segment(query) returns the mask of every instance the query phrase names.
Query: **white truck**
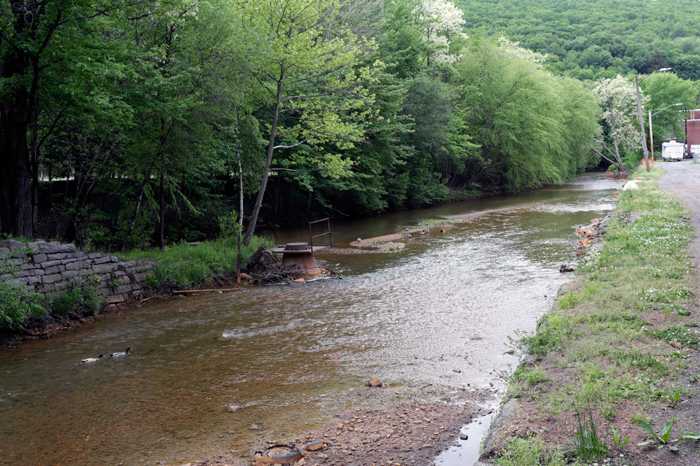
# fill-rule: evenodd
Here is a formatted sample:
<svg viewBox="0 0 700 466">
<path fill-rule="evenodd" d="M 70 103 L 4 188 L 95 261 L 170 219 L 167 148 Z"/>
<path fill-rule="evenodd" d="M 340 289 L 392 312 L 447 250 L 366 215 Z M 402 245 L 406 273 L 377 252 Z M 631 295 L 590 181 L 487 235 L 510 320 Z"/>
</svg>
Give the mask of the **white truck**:
<svg viewBox="0 0 700 466">
<path fill-rule="evenodd" d="M 664 142 L 662 145 L 662 159 L 665 161 L 669 161 L 674 160 L 679 161 L 683 160 L 684 148 L 683 144 L 673 140 L 669 142 Z"/>
</svg>

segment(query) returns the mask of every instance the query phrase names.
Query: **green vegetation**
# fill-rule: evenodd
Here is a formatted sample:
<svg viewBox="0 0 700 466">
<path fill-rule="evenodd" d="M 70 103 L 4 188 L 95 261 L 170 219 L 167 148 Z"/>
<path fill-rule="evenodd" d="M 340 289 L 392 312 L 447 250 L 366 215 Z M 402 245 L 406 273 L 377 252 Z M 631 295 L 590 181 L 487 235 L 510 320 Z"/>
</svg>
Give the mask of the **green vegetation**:
<svg viewBox="0 0 700 466">
<path fill-rule="evenodd" d="M 465 27 L 469 30 L 483 29 L 492 37 L 505 36 L 536 52 L 549 55 L 547 68 L 580 79 L 614 78 L 618 74 L 626 75 L 631 72 L 647 73 L 669 66 L 683 79 L 700 80 L 700 40 L 695 22 L 697 15 L 697 3 L 693 0 L 679 0 L 672 2 L 627 2 L 616 0 L 594 0 L 583 2 L 568 0 L 553 2 L 542 2 L 535 0 L 491 0 L 476 2 L 457 0 L 457 5 L 464 11 Z"/>
<path fill-rule="evenodd" d="M 594 413 L 600 413 L 600 417 L 612 421 L 620 415 L 614 408 L 626 400 L 628 412 L 643 412 L 651 406 L 676 406 L 687 393 L 675 383 L 683 374 L 688 355 L 678 348 L 697 348 L 700 341 L 685 313 L 673 311 L 686 308 L 694 297 L 689 288 L 694 266 L 685 249 L 692 235 L 692 227 L 686 222 L 687 214 L 678 199 L 657 190 L 655 183 L 645 183 L 637 190 L 622 192 L 618 201 L 617 216 L 609 222 L 603 250 L 592 254 L 579 266 L 580 279 L 577 288 L 558 298 L 558 307 L 542 318 L 535 333 L 519 340 L 523 349 L 540 360 L 535 368 L 520 366 L 509 379 L 510 395 L 538 400 L 540 409 L 559 416 L 572 415 L 578 419 L 578 432 L 574 434 L 578 459 L 585 461 L 596 460 L 609 448 L 622 449 L 624 432 L 613 431 L 613 445 L 606 445 L 597 434 Z M 646 423 L 640 423 L 655 443 L 668 443 L 673 422 L 654 434 Z M 657 168 L 647 175 L 645 171 L 632 175 L 657 179 L 663 171 Z M 628 220 L 633 213 L 635 221 Z"/>
<path fill-rule="evenodd" d="M 257 224 L 299 223 L 334 214 L 354 216 L 436 203 L 458 193 L 519 190 L 564 182 L 585 167 L 598 165 L 614 146 L 614 162 L 620 170 L 639 159 L 639 131 L 627 97 L 611 101 L 580 78 L 615 78 L 629 90 L 631 65 L 618 66 L 617 58 L 649 62 L 637 44 L 668 33 L 629 26 L 650 14 L 619 18 L 633 7 L 612 8 L 611 23 L 626 30 L 599 34 L 582 8 L 608 12 L 610 0 L 600 0 L 560 12 L 560 3 L 496 1 L 465 4 L 466 17 L 448 0 L 282 0 L 276 3 L 180 0 L 132 3 L 117 0 L 106 7 L 83 0 L 44 8 L 9 0 L 7 14 L 0 19 L 0 77 L 5 85 L 0 100 L 0 145 L 13 149 L 0 152 L 0 184 L 9 188 L 0 192 L 0 234 L 58 238 L 99 250 L 120 251 L 219 238 L 228 234 L 217 220 L 234 213 L 245 228 L 244 244 L 249 243 Z M 641 81 L 649 111 L 682 102 L 684 108 L 694 104 L 699 88 L 680 73 L 651 76 Z M 606 55 L 594 47 L 609 47 L 613 65 L 603 67 L 607 74 L 568 67 L 569 52 Z M 671 109 L 655 117 L 656 144 L 678 124 Z M 676 58 L 693 55 L 693 40 L 680 43 Z M 665 2 L 652 2 L 646 7 L 661 15 L 670 12 Z M 570 48 L 560 59 L 546 46 Z M 622 109 L 613 122 L 601 110 Z M 633 41 L 626 32 L 645 33 L 644 41 Z M 668 17 L 680 17 L 687 0 Z M 28 115 L 15 126 L 11 115 Z"/>
<path fill-rule="evenodd" d="M 27 247 L 15 251 L 15 258 L 8 255 L 0 257 L 0 275 L 9 274 L 9 278 L 0 278 L 0 333 L 19 331 L 29 323 L 36 323 L 52 319 L 71 318 L 97 314 L 102 306 L 102 299 L 98 292 L 97 283 L 88 277 L 83 277 L 72 283 L 53 299 L 45 299 L 41 294 L 31 291 L 26 286 L 5 283 L 21 270 L 22 254 L 29 252 Z"/>
<path fill-rule="evenodd" d="M 143 251 L 135 250 L 128 253 L 116 253 L 120 257 L 128 260 L 151 259 L 157 261 L 154 273 L 150 275 L 147 284 L 153 290 L 157 290 L 162 287 L 174 287 L 181 288 L 194 286 L 205 283 L 216 276 L 228 275 L 236 272 L 236 262 L 238 251 L 235 237 L 229 237 L 214 241 L 204 242 L 193 245 L 183 243 L 166 246 L 163 252 L 152 250 Z M 242 268 L 247 265 L 246 261 L 258 248 L 260 244 L 265 243 L 269 246 L 272 241 L 255 236 L 249 245 L 242 247 Z"/>
<path fill-rule="evenodd" d="M 518 438 L 509 438 L 506 452 L 496 460 L 496 464 L 500 466 L 524 466 L 544 464 L 551 466 L 562 466 L 568 464 L 561 451 L 552 448 L 551 445 L 546 445 L 542 440 L 535 438 L 522 439 Z"/>
</svg>

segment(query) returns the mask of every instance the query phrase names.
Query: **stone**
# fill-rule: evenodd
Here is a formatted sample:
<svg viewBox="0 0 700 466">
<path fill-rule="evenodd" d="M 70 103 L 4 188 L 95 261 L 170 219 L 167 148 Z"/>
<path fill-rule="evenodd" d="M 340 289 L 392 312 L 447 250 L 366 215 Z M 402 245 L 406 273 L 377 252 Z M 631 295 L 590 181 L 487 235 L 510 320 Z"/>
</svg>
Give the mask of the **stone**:
<svg viewBox="0 0 700 466">
<path fill-rule="evenodd" d="M 306 445 L 305 449 L 308 451 L 319 451 L 325 448 L 326 446 L 323 440 L 318 440 L 316 441 L 311 443 L 307 445 Z"/>
<path fill-rule="evenodd" d="M 34 254 L 32 258 L 34 264 L 40 264 L 47 261 L 48 260 L 48 256 L 45 254 Z"/>
<path fill-rule="evenodd" d="M 42 283 L 47 284 L 51 284 L 62 280 L 62 277 L 60 273 L 56 273 L 54 274 L 44 275 L 42 278 Z"/>
<path fill-rule="evenodd" d="M 253 425 L 249 426 L 249 430 L 259 430 L 262 428 L 255 424 L 251 424 Z"/>
<path fill-rule="evenodd" d="M 86 256 L 90 259 L 102 258 L 102 254 L 98 253 L 91 253 Z"/>
<path fill-rule="evenodd" d="M 143 282 L 147 279 L 148 275 L 145 273 L 136 273 L 138 274 L 134 274 L 134 279 L 138 282 Z"/>
<path fill-rule="evenodd" d="M 48 257 L 49 260 L 61 260 L 66 258 L 67 254 L 65 253 L 58 253 L 54 254 L 49 254 Z"/>
<path fill-rule="evenodd" d="M 55 283 L 54 288 L 56 290 L 60 290 L 65 288 L 69 286 L 71 282 L 67 281 L 60 281 Z"/>
<path fill-rule="evenodd" d="M 97 265 L 93 265 L 93 271 L 98 274 L 102 274 L 111 272 L 112 271 L 116 268 L 116 264 L 110 263 L 104 263 Z"/>
<path fill-rule="evenodd" d="M 77 262 L 72 262 L 65 265 L 67 271 L 70 270 L 77 270 L 83 268 L 89 267 L 89 264 L 88 264 L 84 262 L 80 262 L 76 261 Z"/>
<path fill-rule="evenodd" d="M 107 303 L 111 304 L 115 304 L 120 303 L 126 301 L 127 297 L 126 296 L 121 294 L 116 294 L 118 295 L 113 295 L 107 296 Z"/>
<path fill-rule="evenodd" d="M 367 386 L 372 387 L 381 387 L 382 385 L 382 381 L 376 376 L 374 376 L 368 381 Z"/>
<path fill-rule="evenodd" d="M 131 285 L 127 284 L 126 285 L 122 285 L 117 287 L 114 289 L 114 293 L 122 294 L 123 293 L 127 293 L 132 291 L 132 289 Z"/>
<path fill-rule="evenodd" d="M 64 265 L 65 265 L 77 262 L 79 260 L 75 258 L 67 258 L 62 260 L 61 259 L 61 264 Z"/>
<path fill-rule="evenodd" d="M 468 438 L 468 434 L 464 433 L 465 432 L 461 432 L 459 438 L 462 440 L 467 440 Z"/>
<path fill-rule="evenodd" d="M 45 242 L 41 241 L 33 243 L 33 247 L 35 248 L 37 252 L 45 254 L 54 254 L 64 252 L 61 243 L 56 241 L 52 242 Z"/>
<path fill-rule="evenodd" d="M 9 284 L 22 285 L 27 285 L 28 283 L 28 278 L 24 277 L 22 278 L 16 278 L 9 280 L 8 279 L 5 283 Z"/>
<path fill-rule="evenodd" d="M 56 261 L 46 261 L 41 264 L 41 267 L 45 269 L 48 268 L 60 265 L 62 261 L 58 260 L 54 260 Z"/>
<path fill-rule="evenodd" d="M 42 282 L 42 277 L 40 276 L 30 276 L 32 277 L 27 277 L 28 281 L 27 283 L 28 285 L 32 285 L 41 284 Z"/>
<path fill-rule="evenodd" d="M 45 274 L 53 274 L 60 273 L 60 269 L 59 266 L 53 266 L 45 269 Z"/>
<path fill-rule="evenodd" d="M 63 271 L 65 272 L 61 272 L 61 274 L 64 280 L 67 280 L 72 278 L 78 273 L 75 271 Z"/>
<path fill-rule="evenodd" d="M 110 260 L 113 262 L 119 262 L 119 258 L 115 256 L 110 256 Z"/>
<path fill-rule="evenodd" d="M 97 265 L 107 263 L 112 262 L 110 257 L 106 256 L 108 257 L 102 257 L 94 259 L 93 264 L 93 265 Z"/>
<path fill-rule="evenodd" d="M 9 250 L 9 252 L 13 251 L 17 249 L 23 248 L 26 244 L 22 242 L 14 240 L 2 240 L 4 241 L 0 241 L 0 248 L 7 249 Z"/>
<path fill-rule="evenodd" d="M 227 408 L 229 412 L 237 412 L 241 410 L 242 408 L 241 406 L 232 404 L 230 405 L 228 405 Z"/>
</svg>

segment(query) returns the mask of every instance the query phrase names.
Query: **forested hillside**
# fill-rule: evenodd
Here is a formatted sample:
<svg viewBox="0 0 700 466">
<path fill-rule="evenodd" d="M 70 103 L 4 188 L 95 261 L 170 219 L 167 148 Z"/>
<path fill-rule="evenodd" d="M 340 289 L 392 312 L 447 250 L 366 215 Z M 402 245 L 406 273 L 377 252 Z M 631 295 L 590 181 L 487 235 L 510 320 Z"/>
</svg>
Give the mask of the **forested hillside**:
<svg viewBox="0 0 700 466">
<path fill-rule="evenodd" d="M 700 80 L 700 6 L 696 0 L 633 0 L 564 0 L 550 1 L 528 0 L 456 0 L 457 5 L 464 11 L 465 27 L 469 30 L 482 29 L 492 37 L 505 36 L 536 52 L 550 54 L 548 67 L 580 79 L 614 78 L 617 73 L 624 75 L 632 71 L 647 73 L 660 68 L 671 67 L 678 76 L 684 79 Z"/>
<path fill-rule="evenodd" d="M 217 236 L 223 226 L 242 220 L 247 244 L 258 224 L 298 223 L 321 216 L 361 215 L 440 202 L 457 193 L 520 189 L 562 182 L 601 159 L 590 147 L 610 140 L 610 127 L 599 127 L 601 110 L 592 86 L 574 78 L 599 75 L 597 68 L 563 75 L 546 70 L 567 68 L 578 55 L 611 56 L 607 74 L 653 68 L 652 53 L 659 49 L 665 60 L 680 60 L 673 48 L 695 43 L 686 1 L 673 11 L 685 23 L 665 24 L 667 3 L 651 2 L 638 12 L 623 3 L 589 2 L 601 10 L 594 15 L 575 2 L 552 3 L 548 12 L 536 2 L 465 3 L 466 16 L 448 0 L 232 0 L 141 2 L 45 1 L 5 0 L 1 26 L 0 161 L 0 230 L 1 234 L 59 238 L 111 249 L 126 249 Z M 698 89 L 674 76 L 654 105 L 694 99 Z M 618 158 L 599 148 L 613 162 L 641 147 L 632 124 L 624 127 L 630 142 Z M 561 64 L 497 36 L 502 33 L 538 51 L 561 54 Z M 647 29 L 647 16 L 660 24 Z"/>
</svg>

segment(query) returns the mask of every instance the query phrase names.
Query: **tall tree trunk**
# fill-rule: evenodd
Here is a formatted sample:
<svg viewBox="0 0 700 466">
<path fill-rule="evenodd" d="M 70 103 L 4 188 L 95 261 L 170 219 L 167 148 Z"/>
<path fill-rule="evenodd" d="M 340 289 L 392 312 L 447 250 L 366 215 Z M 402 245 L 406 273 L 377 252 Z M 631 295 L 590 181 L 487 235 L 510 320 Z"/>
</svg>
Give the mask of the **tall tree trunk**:
<svg viewBox="0 0 700 466">
<path fill-rule="evenodd" d="M 151 167 L 145 177 L 141 185 L 138 198 L 135 209 L 134 214 L 130 223 L 129 229 L 122 245 L 122 252 L 126 251 L 127 246 L 130 239 L 136 223 L 142 202 L 145 188 L 150 178 L 152 171 L 152 167 Z"/>
<path fill-rule="evenodd" d="M 164 215 L 164 167 L 161 168 L 159 187 L 159 215 L 160 219 L 159 232 L 159 243 L 160 251 L 164 253 L 164 222 L 165 224 Z"/>
<path fill-rule="evenodd" d="M 33 238 L 30 156 L 27 141 L 28 122 L 31 111 L 30 94 L 26 87 L 19 85 L 0 101 L 0 168 L 0 233 Z M 26 74 L 29 69 L 29 60 L 20 51 L 5 57 L 0 66 L 0 77 L 7 78 Z"/>
<path fill-rule="evenodd" d="M 270 135 L 265 166 L 262 179 L 261 184 L 251 216 L 251 218 L 245 236 L 242 243 L 247 246 L 253 237 L 259 213 L 266 189 L 275 145 L 276 134 L 282 95 L 284 77 L 282 76 L 279 80 L 277 85 L 276 100 L 273 112 L 273 119 L 271 127 Z"/>
<path fill-rule="evenodd" d="M 237 278 L 237 282 L 240 283 L 241 277 L 241 241 L 243 225 L 244 208 L 243 189 L 243 183 L 242 164 L 240 150 L 239 128 L 238 125 L 237 108 L 236 110 L 236 117 L 235 121 L 236 125 L 237 149 L 238 172 L 239 176 L 239 226 L 237 234 L 237 249 L 238 247 L 236 270 Z"/>
</svg>

